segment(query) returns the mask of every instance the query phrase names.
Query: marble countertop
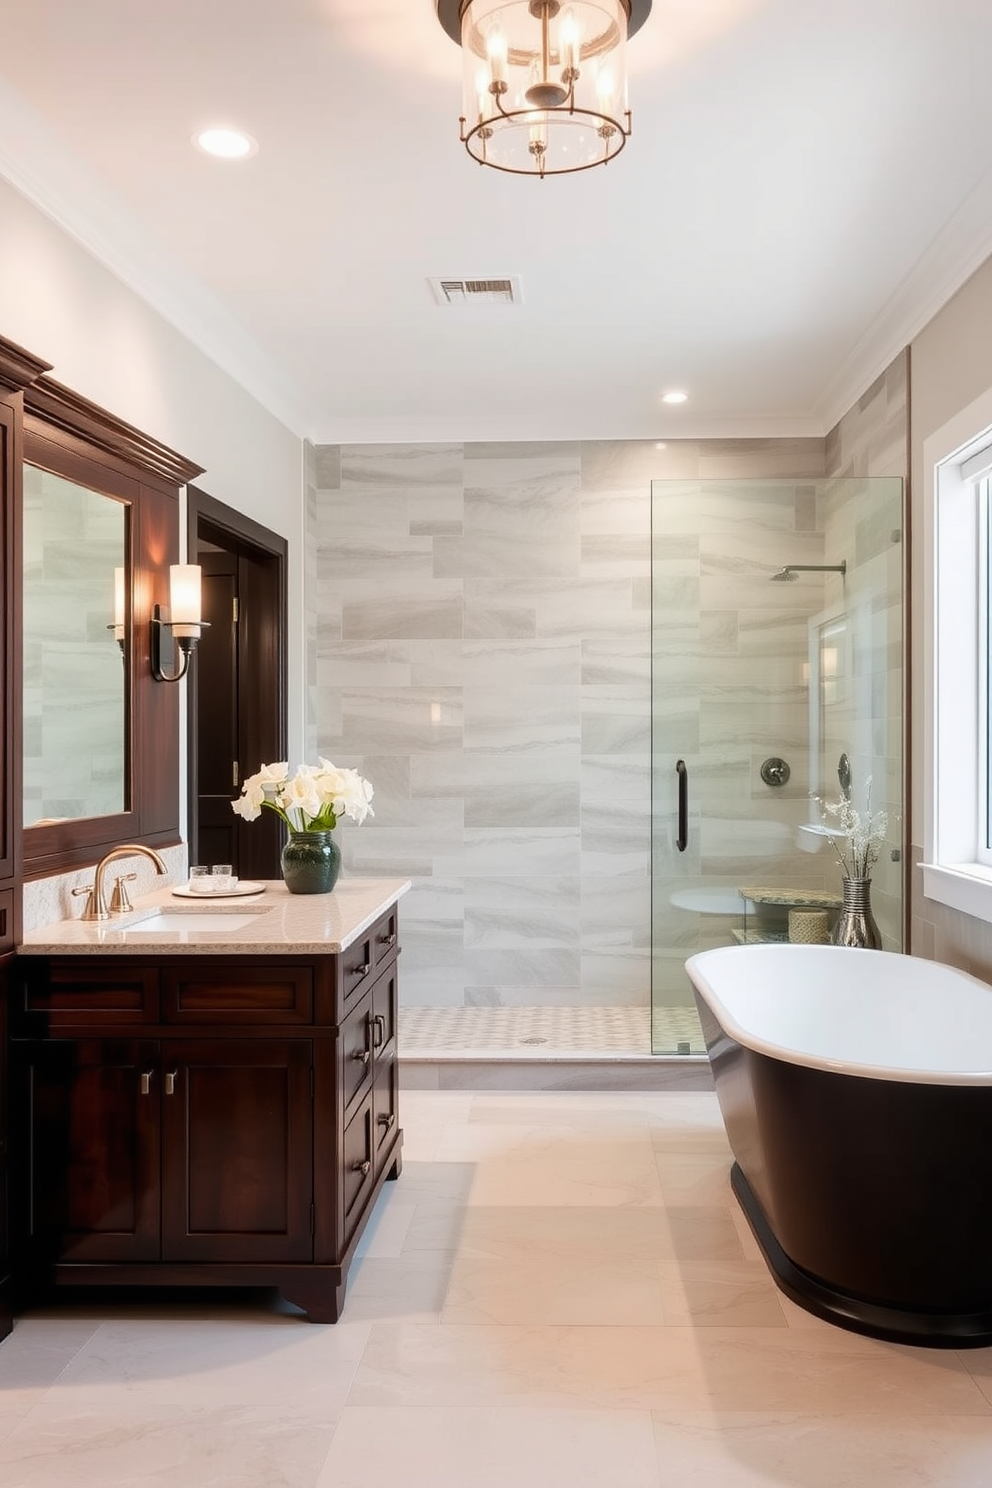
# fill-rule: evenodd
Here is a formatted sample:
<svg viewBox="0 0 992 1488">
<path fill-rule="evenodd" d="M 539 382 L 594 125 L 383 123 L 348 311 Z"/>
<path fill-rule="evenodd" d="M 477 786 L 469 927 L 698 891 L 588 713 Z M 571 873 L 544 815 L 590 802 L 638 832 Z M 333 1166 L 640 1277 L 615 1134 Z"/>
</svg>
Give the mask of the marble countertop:
<svg viewBox="0 0 992 1488">
<path fill-rule="evenodd" d="M 17 951 L 23 955 L 45 954 L 186 955 L 255 953 L 260 955 L 338 953 L 352 943 L 389 907 L 411 888 L 409 879 L 341 878 L 330 894 L 296 895 L 288 892 L 281 880 L 267 881 L 261 894 L 236 898 L 203 897 L 203 901 L 176 896 L 170 888 L 157 889 L 137 899 L 132 913 L 101 922 L 61 921 L 26 932 Z M 151 928 L 158 912 L 168 914 L 170 922 L 182 916 L 190 925 L 164 930 Z M 205 914 L 230 920 L 231 925 L 196 929 L 197 917 Z"/>
</svg>

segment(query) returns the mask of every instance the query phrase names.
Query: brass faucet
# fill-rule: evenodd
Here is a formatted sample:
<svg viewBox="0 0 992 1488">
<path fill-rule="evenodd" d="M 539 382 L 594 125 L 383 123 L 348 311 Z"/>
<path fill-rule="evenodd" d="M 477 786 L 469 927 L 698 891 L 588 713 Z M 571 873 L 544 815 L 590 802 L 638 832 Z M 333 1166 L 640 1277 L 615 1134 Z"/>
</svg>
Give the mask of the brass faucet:
<svg viewBox="0 0 992 1488">
<path fill-rule="evenodd" d="M 74 897 L 85 893 L 89 895 L 81 917 L 82 921 L 105 921 L 113 914 L 123 914 L 132 910 L 125 884 L 125 878 L 132 878 L 136 875 L 123 875 L 117 880 L 109 911 L 107 906 L 104 891 L 104 878 L 109 864 L 118 859 L 129 857 L 137 854 L 145 856 L 155 863 L 158 874 L 163 875 L 168 872 L 166 864 L 156 851 L 140 843 L 118 845 L 105 854 L 96 867 L 92 886 L 79 887 L 72 890 Z"/>
</svg>

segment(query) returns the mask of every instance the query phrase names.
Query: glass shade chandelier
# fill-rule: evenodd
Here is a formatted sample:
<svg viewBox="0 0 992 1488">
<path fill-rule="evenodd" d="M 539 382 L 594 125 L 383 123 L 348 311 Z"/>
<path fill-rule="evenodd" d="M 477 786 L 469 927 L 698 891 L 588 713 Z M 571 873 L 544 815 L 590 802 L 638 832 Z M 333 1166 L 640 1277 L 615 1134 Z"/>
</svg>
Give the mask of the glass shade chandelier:
<svg viewBox="0 0 992 1488">
<path fill-rule="evenodd" d="M 608 162 L 621 151 L 631 133 L 631 115 L 627 100 L 625 43 L 650 13 L 651 0 L 436 0 L 440 24 L 463 49 L 463 110 L 460 137 L 474 160 L 502 171 L 541 177 L 583 170 Z"/>
</svg>

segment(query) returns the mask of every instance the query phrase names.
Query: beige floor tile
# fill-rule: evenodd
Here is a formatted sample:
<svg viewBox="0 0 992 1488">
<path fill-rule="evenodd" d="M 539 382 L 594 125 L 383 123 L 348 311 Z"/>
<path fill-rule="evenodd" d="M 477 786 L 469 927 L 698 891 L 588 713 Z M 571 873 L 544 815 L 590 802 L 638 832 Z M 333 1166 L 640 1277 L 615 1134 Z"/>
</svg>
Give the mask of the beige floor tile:
<svg viewBox="0 0 992 1488">
<path fill-rule="evenodd" d="M 787 1327 L 787 1322 L 779 1301 L 780 1295 L 763 1263 L 742 1260 L 734 1261 L 658 1262 L 665 1323 L 671 1326 L 713 1327 Z"/>
<path fill-rule="evenodd" d="M 547 1142 L 507 1156 L 478 1163 L 469 1201 L 473 1205 L 610 1206 L 660 1206 L 663 1198 L 653 1152 L 647 1142 L 581 1138 L 572 1134 L 566 1141 L 550 1137 Z"/>
<path fill-rule="evenodd" d="M 348 1321 L 354 1323 L 383 1321 L 438 1323 L 449 1287 L 453 1258 L 453 1253 L 438 1250 L 408 1253 L 396 1258 L 376 1258 L 369 1256 L 357 1262 L 350 1273 L 346 1303 Z"/>
<path fill-rule="evenodd" d="M 663 1194 L 666 1204 L 672 1206 L 710 1204 L 723 1207 L 736 1202 L 730 1186 L 730 1160 L 724 1153 L 707 1151 L 690 1153 L 661 1150 L 655 1154 Z"/>
<path fill-rule="evenodd" d="M 655 1327 L 490 1325 L 467 1326 L 445 1323 L 440 1327 L 374 1326 L 347 1404 L 372 1407 L 489 1405 L 595 1409 L 695 1409 L 710 1403 L 695 1340 L 688 1330 Z"/>
<path fill-rule="evenodd" d="M 507 1324 L 657 1326 L 666 1322 L 657 1268 L 646 1262 L 617 1264 L 603 1257 L 599 1261 L 531 1260 L 501 1261 L 460 1257 L 455 1264 L 442 1316 L 443 1324 Z"/>
<path fill-rule="evenodd" d="M 162 1405 L 111 1397 L 101 1404 L 80 1403 L 70 1391 L 44 1401 L 0 1446 L 0 1482 L 8 1488 L 134 1488 L 139 1484 L 189 1488 L 312 1488 L 324 1462 L 334 1429 L 280 1406 L 218 1407 L 213 1404 Z"/>
<path fill-rule="evenodd" d="M 875 1414 L 992 1415 L 990 1404 L 953 1352 L 894 1347 L 833 1328 L 829 1336 L 812 1336 L 781 1327 L 584 1327 L 464 1326 L 443 1324 L 440 1328 L 375 1326 L 356 1376 L 348 1405 L 523 1403 L 665 1410 L 784 1411 L 806 1414 Z"/>
<path fill-rule="evenodd" d="M 789 1410 L 804 1413 L 885 1413 L 967 1415 L 992 1414 L 992 1407 L 956 1355 L 949 1351 L 890 1345 L 833 1327 L 828 1333 L 786 1328 L 701 1328 L 693 1329 L 711 1405 L 722 1410 Z"/>
<path fill-rule="evenodd" d="M 369 1221 L 356 1250 L 356 1257 L 390 1258 L 400 1256 L 417 1209 L 416 1201 L 404 1195 L 404 1191 L 395 1183 L 387 1183 L 381 1192 Z"/>
<path fill-rule="evenodd" d="M 17 1319 L 12 1332 L 0 1346 L 0 1412 L 17 1416 L 36 1405 L 48 1389 L 53 1386 L 80 1351 L 96 1334 L 100 1326 L 100 1321 L 88 1318 L 37 1318 L 28 1316 Z"/>
<path fill-rule="evenodd" d="M 365 1409 L 347 1409 L 334 1436 L 317 1488 L 382 1488 L 385 1483 L 401 1484 L 403 1488 L 567 1488 L 601 1488 L 612 1483 L 627 1488 L 661 1488 L 651 1420 L 645 1412 L 546 1411 L 539 1408 L 492 1409 L 468 1408 L 387 1409 L 375 1412 L 375 1425 Z"/>
<path fill-rule="evenodd" d="M 122 1396 L 146 1403 L 202 1405 L 206 1401 L 221 1407 L 248 1405 L 306 1407 L 320 1420 L 333 1421 L 343 1403 L 368 1338 L 369 1324 L 347 1319 L 333 1327 L 313 1326 L 297 1315 L 247 1322 L 228 1321 L 110 1322 L 103 1324 L 63 1371 L 57 1384 L 81 1402 L 105 1411 L 108 1401 Z"/>
<path fill-rule="evenodd" d="M 679 1417 L 654 1416 L 659 1468 L 664 1488 L 805 1488 L 951 1488 L 986 1488 L 992 1478 L 992 1419 L 978 1417 L 825 1415 L 804 1416 L 737 1413 L 703 1414 Z"/>
</svg>

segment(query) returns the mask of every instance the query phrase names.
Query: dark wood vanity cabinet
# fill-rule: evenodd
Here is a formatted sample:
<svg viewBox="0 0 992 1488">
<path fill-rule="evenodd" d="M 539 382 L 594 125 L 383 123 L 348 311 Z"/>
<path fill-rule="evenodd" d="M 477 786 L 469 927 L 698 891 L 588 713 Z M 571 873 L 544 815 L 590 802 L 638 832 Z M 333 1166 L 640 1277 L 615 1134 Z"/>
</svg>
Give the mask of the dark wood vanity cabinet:
<svg viewBox="0 0 992 1488">
<path fill-rule="evenodd" d="M 395 907 L 374 925 L 365 959 L 356 963 L 351 951 L 325 956 L 22 957 L 17 960 L 11 1005 L 12 1118 L 20 1133 L 12 1166 L 14 1273 L 27 1284 L 275 1285 L 315 1321 L 337 1321 L 354 1248 L 382 1183 L 400 1172 L 402 1140 L 397 1108 Z"/>
</svg>

